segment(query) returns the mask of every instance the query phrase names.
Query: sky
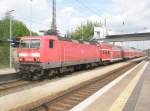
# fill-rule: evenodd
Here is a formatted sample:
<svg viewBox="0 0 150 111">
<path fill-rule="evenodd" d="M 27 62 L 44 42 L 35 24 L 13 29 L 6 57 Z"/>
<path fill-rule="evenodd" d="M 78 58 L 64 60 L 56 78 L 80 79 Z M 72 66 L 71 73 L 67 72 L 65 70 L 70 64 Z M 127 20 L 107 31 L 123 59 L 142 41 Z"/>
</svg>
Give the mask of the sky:
<svg viewBox="0 0 150 111">
<path fill-rule="evenodd" d="M 95 21 L 100 22 L 104 24 L 104 20 L 106 19 L 107 28 L 110 32 L 110 34 L 132 33 L 141 32 L 150 32 L 150 0 L 56 0 L 57 2 L 57 25 L 59 32 L 65 34 L 67 30 L 68 31 L 72 31 L 76 27 L 82 23 L 86 23 L 87 20 Z M 51 12 L 52 5 L 51 1 L 53 0 L 32 0 L 32 2 L 29 0 L 0 0 L 0 19 L 4 17 L 5 13 L 10 10 L 15 10 L 12 14 L 14 19 L 17 19 L 22 21 L 26 24 L 28 28 L 31 28 L 30 26 L 32 26 L 32 31 L 38 32 L 41 30 L 46 30 L 50 28 L 51 24 L 51 17 L 52 19 Z M 32 18 L 30 12 L 32 6 Z"/>
</svg>

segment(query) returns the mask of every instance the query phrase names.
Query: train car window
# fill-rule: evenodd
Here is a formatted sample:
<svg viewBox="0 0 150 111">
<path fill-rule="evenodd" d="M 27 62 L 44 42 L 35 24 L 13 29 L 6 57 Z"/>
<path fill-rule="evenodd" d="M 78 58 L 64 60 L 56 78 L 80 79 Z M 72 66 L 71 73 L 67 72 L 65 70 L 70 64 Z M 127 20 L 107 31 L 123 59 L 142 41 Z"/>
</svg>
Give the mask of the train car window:
<svg viewBox="0 0 150 111">
<path fill-rule="evenodd" d="M 54 48 L 54 40 L 49 40 L 49 48 Z"/>
</svg>

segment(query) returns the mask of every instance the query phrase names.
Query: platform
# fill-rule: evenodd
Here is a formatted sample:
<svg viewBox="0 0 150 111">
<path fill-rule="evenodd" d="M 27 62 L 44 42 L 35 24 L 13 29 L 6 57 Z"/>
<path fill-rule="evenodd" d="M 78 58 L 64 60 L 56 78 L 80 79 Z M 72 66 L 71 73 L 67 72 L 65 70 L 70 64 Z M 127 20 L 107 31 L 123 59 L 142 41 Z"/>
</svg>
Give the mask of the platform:
<svg viewBox="0 0 150 111">
<path fill-rule="evenodd" d="M 107 92 L 105 88 L 105 92 L 106 91 L 104 94 L 104 90 L 100 89 L 100 90 L 72 109 L 71 111 L 76 111 L 74 110 L 83 111 L 150 111 L 150 62 L 146 62 L 145 65 L 143 65 L 142 69 L 138 69 L 137 72 L 139 73 L 136 73 L 136 71 L 134 71 L 130 74 L 126 76 L 116 84 L 112 87 L 110 88 L 110 86 L 106 86 L 107 90 L 109 87 L 110 89 Z"/>
<path fill-rule="evenodd" d="M 0 75 L 10 74 L 11 73 L 15 73 L 16 72 L 14 68 L 7 68 L 3 69 L 0 69 Z"/>
<path fill-rule="evenodd" d="M 18 74 L 16 73 L 15 69 L 11 68 L 13 69 L 7 68 L 5 69 L 0 69 L 0 84 L 2 84 L 8 82 L 8 81 L 12 81 L 16 80 L 20 78 Z"/>
<path fill-rule="evenodd" d="M 134 111 L 132 110 L 137 111 L 150 111 L 150 61 L 149 63 L 143 74 L 135 88 L 127 103 L 126 104 L 125 109 L 124 107 L 124 111 Z"/>
</svg>

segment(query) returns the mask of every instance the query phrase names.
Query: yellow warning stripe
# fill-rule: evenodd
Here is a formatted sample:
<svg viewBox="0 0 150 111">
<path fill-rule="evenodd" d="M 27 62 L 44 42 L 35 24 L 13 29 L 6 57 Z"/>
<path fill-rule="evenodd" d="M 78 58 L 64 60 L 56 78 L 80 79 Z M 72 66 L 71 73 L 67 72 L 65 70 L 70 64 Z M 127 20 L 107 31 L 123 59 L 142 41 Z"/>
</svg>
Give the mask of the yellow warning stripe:
<svg viewBox="0 0 150 111">
<path fill-rule="evenodd" d="M 132 80 L 122 93 L 120 95 L 112 105 L 109 110 L 110 111 L 122 111 L 127 101 L 135 87 L 140 78 L 148 64 L 148 61 L 138 73 Z"/>
</svg>

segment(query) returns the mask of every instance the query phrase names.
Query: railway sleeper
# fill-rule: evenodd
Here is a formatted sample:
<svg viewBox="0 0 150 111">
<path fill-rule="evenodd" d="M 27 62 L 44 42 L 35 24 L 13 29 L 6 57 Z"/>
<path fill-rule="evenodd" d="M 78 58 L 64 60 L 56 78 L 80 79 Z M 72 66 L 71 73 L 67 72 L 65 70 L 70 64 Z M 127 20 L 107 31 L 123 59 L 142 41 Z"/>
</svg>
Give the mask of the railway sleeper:
<svg viewBox="0 0 150 111">
<path fill-rule="evenodd" d="M 75 97 L 84 98 L 87 96 L 83 95 L 82 95 L 78 93 L 74 94 Z"/>
<path fill-rule="evenodd" d="M 78 102 L 73 100 L 67 99 L 65 99 L 61 101 L 64 103 L 69 104 L 76 104 Z"/>
<path fill-rule="evenodd" d="M 67 99 L 75 101 L 81 101 L 82 99 L 82 98 L 71 96 L 72 97 L 68 97 Z"/>
<path fill-rule="evenodd" d="M 48 111 L 66 111 L 66 108 L 62 107 L 57 107 L 59 106 L 55 107 L 57 106 L 48 106 Z"/>
<path fill-rule="evenodd" d="M 82 95 L 88 96 L 91 95 L 89 92 L 81 91 L 77 92 Z"/>
<path fill-rule="evenodd" d="M 55 107 L 59 107 L 68 108 L 72 107 L 72 105 L 68 103 L 67 104 L 63 102 L 59 102 L 53 105 Z"/>
<path fill-rule="evenodd" d="M 77 95 L 81 95 L 79 96 L 85 97 L 89 95 L 89 93 L 84 93 L 80 91 L 79 93 L 79 91 L 75 94 Z"/>
</svg>

